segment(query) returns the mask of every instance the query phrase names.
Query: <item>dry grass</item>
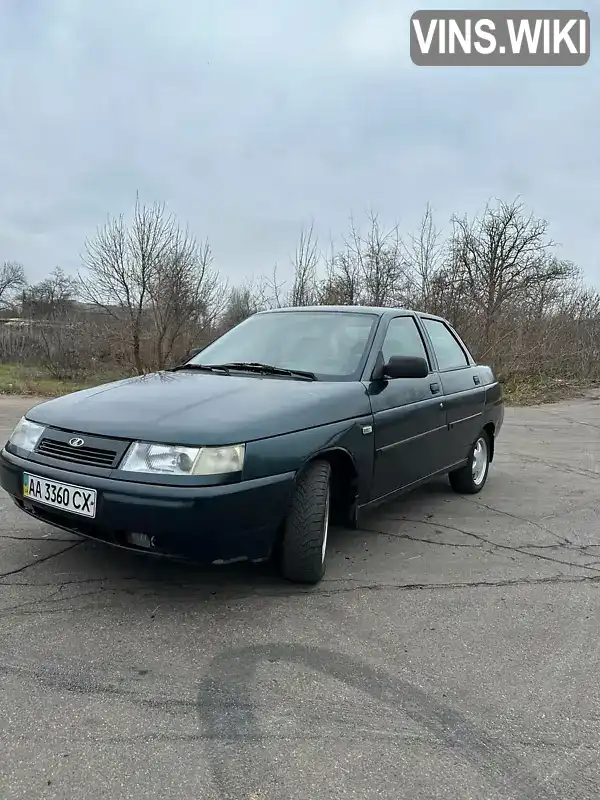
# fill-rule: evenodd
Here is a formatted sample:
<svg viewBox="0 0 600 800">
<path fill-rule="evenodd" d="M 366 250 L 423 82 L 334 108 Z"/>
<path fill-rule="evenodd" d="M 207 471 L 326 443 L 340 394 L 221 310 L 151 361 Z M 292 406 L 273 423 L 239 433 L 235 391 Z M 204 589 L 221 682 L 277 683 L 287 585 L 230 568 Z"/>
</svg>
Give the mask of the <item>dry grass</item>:
<svg viewBox="0 0 600 800">
<path fill-rule="evenodd" d="M 516 406 L 524 406 L 550 403 L 585 396 L 592 389 L 598 389 L 599 382 L 552 378 L 544 378 L 530 377 L 509 380 L 503 384 L 504 397 L 507 405 Z"/>
<path fill-rule="evenodd" d="M 83 389 L 93 387 L 123 377 L 122 375 L 108 373 L 93 375 L 82 381 L 60 381 L 51 377 L 43 369 L 34 367 L 24 367 L 20 365 L 6 364 L 0 366 L 0 395 L 14 395 L 48 397 L 56 397 Z"/>
</svg>

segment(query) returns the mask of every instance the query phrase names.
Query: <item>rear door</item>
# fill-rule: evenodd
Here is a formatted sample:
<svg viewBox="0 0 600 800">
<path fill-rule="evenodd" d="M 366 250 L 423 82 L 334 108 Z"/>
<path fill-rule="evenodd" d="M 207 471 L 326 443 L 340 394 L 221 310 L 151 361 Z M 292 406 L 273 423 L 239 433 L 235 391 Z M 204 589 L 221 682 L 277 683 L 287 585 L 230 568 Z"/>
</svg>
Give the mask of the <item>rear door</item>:
<svg viewBox="0 0 600 800">
<path fill-rule="evenodd" d="M 446 441 L 447 449 L 445 453 L 446 466 L 451 466 L 466 458 L 470 448 L 480 432 L 484 423 L 485 389 L 481 382 L 478 368 L 467 348 L 450 325 L 440 319 L 421 317 L 420 320 L 425 330 L 435 356 L 444 394 L 444 400 L 449 431 L 449 435 Z"/>
<path fill-rule="evenodd" d="M 379 499 L 426 477 L 442 467 L 443 453 L 448 449 L 444 442 L 448 432 L 440 378 L 432 364 L 421 332 L 414 316 L 403 314 L 390 318 L 381 348 L 385 363 L 393 356 L 416 356 L 425 358 L 430 366 L 430 374 L 424 378 L 409 378 L 389 379 L 371 384 L 370 396 L 374 418 L 375 462 L 371 500 Z"/>
</svg>

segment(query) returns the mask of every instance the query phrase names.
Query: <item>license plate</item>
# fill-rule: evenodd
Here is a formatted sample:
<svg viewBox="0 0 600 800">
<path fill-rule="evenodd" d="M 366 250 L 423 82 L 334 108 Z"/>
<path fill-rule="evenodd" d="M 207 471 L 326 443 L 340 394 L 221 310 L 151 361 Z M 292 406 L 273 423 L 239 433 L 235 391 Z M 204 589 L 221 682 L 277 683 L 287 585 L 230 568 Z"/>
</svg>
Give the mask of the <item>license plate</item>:
<svg viewBox="0 0 600 800">
<path fill-rule="evenodd" d="M 94 518 L 96 514 L 96 506 L 97 494 L 95 490 L 57 482 L 36 476 L 23 473 L 23 494 L 24 498 L 55 508 L 90 518 Z"/>
</svg>

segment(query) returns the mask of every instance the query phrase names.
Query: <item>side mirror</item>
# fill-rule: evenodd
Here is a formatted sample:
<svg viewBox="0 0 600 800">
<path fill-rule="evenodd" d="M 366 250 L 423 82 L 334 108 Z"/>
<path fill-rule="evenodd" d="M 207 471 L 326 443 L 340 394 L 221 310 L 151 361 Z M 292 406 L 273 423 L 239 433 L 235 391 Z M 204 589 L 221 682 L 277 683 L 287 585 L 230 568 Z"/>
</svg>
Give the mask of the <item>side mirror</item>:
<svg viewBox="0 0 600 800">
<path fill-rule="evenodd" d="M 190 350 L 189 349 L 187 356 L 187 360 L 191 359 L 195 356 L 202 351 L 203 348 L 194 348 Z"/>
<path fill-rule="evenodd" d="M 419 357 L 405 356 L 392 356 L 388 362 L 383 366 L 383 377 L 392 379 L 405 378 L 423 378 L 429 376 L 429 369 L 427 361 L 423 358 Z"/>
</svg>

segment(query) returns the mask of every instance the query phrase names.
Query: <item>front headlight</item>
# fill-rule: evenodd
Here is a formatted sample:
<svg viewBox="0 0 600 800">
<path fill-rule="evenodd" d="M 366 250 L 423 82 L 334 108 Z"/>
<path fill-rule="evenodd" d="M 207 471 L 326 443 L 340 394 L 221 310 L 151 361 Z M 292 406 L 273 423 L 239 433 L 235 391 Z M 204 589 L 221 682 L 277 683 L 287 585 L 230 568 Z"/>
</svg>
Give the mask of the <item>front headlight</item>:
<svg viewBox="0 0 600 800">
<path fill-rule="evenodd" d="M 35 448 L 45 428 L 45 426 L 32 422 L 22 417 L 9 438 L 8 442 L 13 446 L 28 452 L 32 452 Z"/>
<path fill-rule="evenodd" d="M 245 448 L 244 444 L 219 447 L 207 447 L 193 448 L 181 446 L 135 442 L 130 448 L 120 469 L 127 471 L 157 474 L 200 476 L 222 475 L 241 471 L 244 463 Z"/>
</svg>

